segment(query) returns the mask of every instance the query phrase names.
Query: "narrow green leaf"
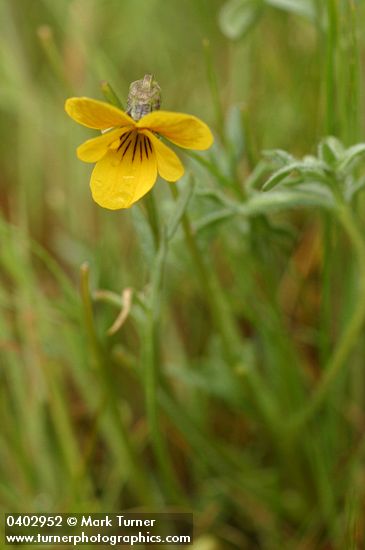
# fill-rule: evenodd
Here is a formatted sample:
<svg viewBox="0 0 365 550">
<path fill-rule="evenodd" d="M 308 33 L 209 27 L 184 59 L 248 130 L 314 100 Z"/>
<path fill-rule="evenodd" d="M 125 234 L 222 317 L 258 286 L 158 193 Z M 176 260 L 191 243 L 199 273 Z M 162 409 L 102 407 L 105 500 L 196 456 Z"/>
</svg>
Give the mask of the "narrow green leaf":
<svg viewBox="0 0 365 550">
<path fill-rule="evenodd" d="M 316 16 L 315 7 L 311 0 L 265 0 L 266 4 L 273 7 L 280 9 L 314 20 Z"/>
<path fill-rule="evenodd" d="M 274 172 L 264 185 L 263 188 L 264 191 L 267 191 L 271 189 L 281 182 L 283 180 L 295 170 L 296 163 L 292 163 Z"/>
<path fill-rule="evenodd" d="M 186 150 L 185 153 L 188 156 L 192 158 L 198 163 L 210 172 L 222 185 L 227 186 L 232 186 L 232 181 L 223 174 L 221 172 L 219 167 L 215 164 L 209 160 L 208 160 L 194 151 Z"/>
<path fill-rule="evenodd" d="M 359 180 L 351 183 L 347 189 L 345 190 L 347 200 L 349 201 L 354 198 L 355 195 L 359 192 L 364 189 L 365 185 L 365 177 L 364 177 Z"/>
<path fill-rule="evenodd" d="M 153 236 L 151 229 L 143 213 L 141 208 L 135 208 L 131 210 L 131 216 L 136 233 L 138 237 L 138 241 L 140 246 L 143 258 L 147 265 L 152 265 L 154 257 L 155 247 Z"/>
<path fill-rule="evenodd" d="M 281 191 L 276 191 L 272 193 L 264 193 L 253 196 L 245 203 L 241 205 L 237 210 L 237 212 L 247 215 L 254 215 L 263 214 L 275 211 L 286 210 L 291 208 L 312 206 L 313 207 L 331 208 L 333 203 L 330 197 L 323 194 L 308 191 L 286 190 Z"/>
<path fill-rule="evenodd" d="M 333 166 L 342 158 L 344 150 L 342 143 L 335 137 L 329 136 L 324 139 L 319 143 L 318 150 L 318 155 L 321 160 L 331 166 Z"/>
<path fill-rule="evenodd" d="M 242 107 L 237 104 L 232 105 L 228 111 L 225 121 L 225 132 L 232 154 L 233 159 L 236 161 L 240 159 L 244 150 L 244 134 L 242 118 Z"/>
<path fill-rule="evenodd" d="M 271 150 L 264 150 L 262 154 L 266 160 L 276 163 L 280 165 L 285 166 L 291 163 L 295 162 L 295 158 L 292 155 L 285 151 L 280 149 L 275 149 Z"/>
<path fill-rule="evenodd" d="M 169 221 L 167 229 L 167 238 L 168 240 L 172 239 L 177 230 L 183 216 L 186 210 L 192 195 L 195 185 L 194 179 L 190 178 L 190 180 L 180 195 L 175 207 L 175 209 Z"/>
<path fill-rule="evenodd" d="M 118 108 L 124 110 L 123 105 L 119 98 L 112 87 L 109 82 L 103 80 L 100 84 L 101 90 L 106 100 L 107 101 Z"/>
<path fill-rule="evenodd" d="M 317 181 L 321 181 L 325 184 L 327 184 L 328 180 L 327 176 L 330 170 L 328 166 L 324 163 L 311 156 L 306 156 L 303 161 L 296 161 L 274 172 L 267 182 L 263 186 L 263 191 L 268 191 L 281 182 L 293 172 L 297 172 L 302 175 L 304 181 L 308 180 L 308 177 Z"/>
<path fill-rule="evenodd" d="M 224 208 L 212 212 L 203 217 L 194 224 L 194 232 L 197 233 L 205 229 L 219 224 L 227 220 L 232 217 L 233 213 L 231 208 Z"/>
<path fill-rule="evenodd" d="M 341 170 L 346 170 L 365 153 L 365 143 L 359 143 L 347 149 L 345 153 L 342 161 L 339 166 L 340 171 Z"/>
<path fill-rule="evenodd" d="M 236 39 L 241 38 L 251 30 L 260 16 L 262 10 L 263 4 L 261 0 L 229 0 L 223 7 L 219 15 L 219 21 L 220 27 L 224 35 L 231 39 Z"/>
</svg>

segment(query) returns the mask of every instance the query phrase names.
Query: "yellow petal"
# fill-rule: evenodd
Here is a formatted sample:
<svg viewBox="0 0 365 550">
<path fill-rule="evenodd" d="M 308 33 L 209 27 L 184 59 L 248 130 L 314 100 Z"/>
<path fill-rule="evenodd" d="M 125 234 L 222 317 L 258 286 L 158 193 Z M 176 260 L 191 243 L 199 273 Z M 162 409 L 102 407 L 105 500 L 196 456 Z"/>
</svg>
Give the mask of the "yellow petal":
<svg viewBox="0 0 365 550">
<path fill-rule="evenodd" d="M 92 174 L 90 183 L 93 199 L 102 207 L 114 210 L 129 207 L 149 191 L 155 183 L 157 176 L 157 167 L 155 154 L 146 137 L 133 132 L 126 135 L 127 137 L 118 151 L 109 149 L 105 155 L 96 165 Z"/>
<path fill-rule="evenodd" d="M 135 123 L 131 117 L 119 109 L 107 103 L 84 97 L 78 98 L 70 98 L 66 100 L 65 109 L 69 116 L 77 122 L 90 128 L 99 129 L 107 129 L 119 126 L 134 126 Z"/>
<path fill-rule="evenodd" d="M 174 182 L 181 178 L 184 173 L 184 168 L 178 156 L 167 146 L 159 139 L 148 130 L 142 130 L 141 133 L 147 136 L 151 142 L 156 156 L 157 164 L 157 168 L 160 176 L 167 181 Z"/>
<path fill-rule="evenodd" d="M 98 161 L 104 156 L 110 146 L 113 148 L 115 140 L 117 143 L 117 147 L 119 143 L 119 139 L 124 133 L 128 132 L 128 128 L 119 128 L 105 134 L 92 139 L 88 140 L 82 144 L 77 148 L 77 155 L 79 159 L 85 162 L 89 162 L 93 163 Z"/>
<path fill-rule="evenodd" d="M 154 111 L 141 118 L 136 124 L 139 128 L 148 129 L 162 135 L 178 146 L 189 149 L 204 150 L 209 148 L 213 142 L 213 136 L 208 126 L 195 116 L 164 111 Z"/>
</svg>

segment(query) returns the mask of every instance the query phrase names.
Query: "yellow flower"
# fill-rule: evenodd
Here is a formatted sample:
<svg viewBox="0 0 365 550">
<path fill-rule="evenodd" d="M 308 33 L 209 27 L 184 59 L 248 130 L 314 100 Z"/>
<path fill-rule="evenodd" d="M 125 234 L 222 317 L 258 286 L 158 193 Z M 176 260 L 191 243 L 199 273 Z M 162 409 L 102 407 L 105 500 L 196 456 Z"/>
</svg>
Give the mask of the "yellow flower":
<svg viewBox="0 0 365 550">
<path fill-rule="evenodd" d="M 92 172 L 90 184 L 93 198 L 101 207 L 112 209 L 128 208 L 148 192 L 156 182 L 157 173 L 167 181 L 174 182 L 181 178 L 184 172 L 183 165 L 175 153 L 158 138 L 162 135 L 176 145 L 186 149 L 206 150 L 212 145 L 213 138 L 209 127 L 195 116 L 164 111 L 154 111 L 144 116 L 138 121 L 133 120 L 128 114 L 110 104 L 92 99 L 82 97 L 67 99 L 65 109 L 69 116 L 79 123 L 90 128 L 107 131 L 98 137 L 88 140 L 77 148 L 77 157 L 83 161 L 97 164 Z"/>
</svg>

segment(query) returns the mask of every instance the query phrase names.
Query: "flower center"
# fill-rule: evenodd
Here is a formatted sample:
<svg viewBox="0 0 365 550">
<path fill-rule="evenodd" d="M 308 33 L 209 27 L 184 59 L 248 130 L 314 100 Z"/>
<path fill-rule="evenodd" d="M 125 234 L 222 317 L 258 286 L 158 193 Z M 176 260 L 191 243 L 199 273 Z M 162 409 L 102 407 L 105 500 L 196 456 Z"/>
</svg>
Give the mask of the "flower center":
<svg viewBox="0 0 365 550">
<path fill-rule="evenodd" d="M 122 160 L 128 152 L 128 154 L 132 162 L 138 159 L 142 162 L 144 159 L 148 159 L 152 153 L 152 146 L 151 142 L 149 138 L 143 134 L 138 133 L 135 129 L 127 132 L 120 137 L 120 143 L 117 149 L 117 152 L 120 152 Z"/>
</svg>

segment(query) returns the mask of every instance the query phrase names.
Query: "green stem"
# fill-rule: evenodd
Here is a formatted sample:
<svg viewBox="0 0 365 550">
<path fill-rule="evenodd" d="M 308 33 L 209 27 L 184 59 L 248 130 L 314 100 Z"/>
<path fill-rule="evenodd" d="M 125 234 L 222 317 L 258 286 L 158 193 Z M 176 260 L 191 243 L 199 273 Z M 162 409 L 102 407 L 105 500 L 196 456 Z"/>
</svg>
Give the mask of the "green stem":
<svg viewBox="0 0 365 550">
<path fill-rule="evenodd" d="M 333 268 L 334 259 L 333 248 L 333 242 L 332 240 L 334 228 L 333 220 L 329 212 L 323 212 L 322 216 L 323 240 L 324 244 L 323 249 L 322 287 L 320 319 L 320 362 L 321 366 L 325 365 L 330 354 L 331 341 L 332 323 L 331 292 L 331 276 Z"/>
<path fill-rule="evenodd" d="M 142 353 L 145 389 L 146 411 L 152 444 L 164 485 L 164 491 L 170 502 L 185 503 L 185 497 L 182 492 L 173 467 L 169 451 L 164 438 L 161 433 L 159 413 L 158 394 L 160 378 L 159 336 L 158 325 L 160 313 L 162 281 L 167 249 L 167 237 L 165 232 L 160 229 L 156 204 L 152 192 L 145 198 L 149 224 L 157 247 L 155 262 L 151 277 L 149 298 L 143 336 L 143 353 Z"/>
<path fill-rule="evenodd" d="M 212 59 L 210 43 L 208 39 L 203 39 L 203 47 L 206 67 L 209 85 L 217 122 L 217 131 L 219 132 L 219 136 L 223 144 L 225 145 L 226 141 L 224 133 L 224 117 L 219 91 L 219 87 L 216 73 Z"/>
<path fill-rule="evenodd" d="M 146 411 L 153 450 L 156 458 L 162 478 L 165 493 L 170 503 L 177 503 L 184 504 L 185 498 L 180 488 L 171 460 L 170 454 L 163 436 L 161 432 L 161 421 L 159 416 L 158 393 L 158 358 L 157 341 L 158 341 L 156 321 L 152 307 L 148 315 L 144 335 L 145 343 L 144 348 L 144 352 L 145 363 L 144 365 L 145 377 L 144 381 L 145 387 Z"/>
<path fill-rule="evenodd" d="M 56 45 L 56 44 L 52 27 L 48 25 L 41 25 L 37 30 L 37 34 L 49 64 L 55 75 L 69 95 L 74 95 L 74 92 L 72 84 L 69 79 L 65 70 L 65 65 L 60 52 Z"/>
<path fill-rule="evenodd" d="M 327 18 L 328 22 L 326 50 L 326 130 L 327 134 L 334 135 L 336 134 L 337 125 L 336 114 L 336 80 L 335 67 L 337 43 L 337 13 L 336 0 L 327 0 Z"/>
<path fill-rule="evenodd" d="M 365 241 L 361 232 L 356 223 L 352 212 L 348 204 L 341 200 L 337 197 L 338 205 L 337 210 L 338 218 L 349 238 L 356 254 L 358 263 L 358 299 L 355 306 L 350 320 L 346 326 L 332 355 L 328 362 L 321 380 L 309 404 L 290 424 L 290 428 L 296 430 L 309 420 L 322 404 L 333 382 L 346 364 L 346 361 L 353 347 L 357 340 L 365 320 Z"/>
<path fill-rule="evenodd" d="M 336 371 L 343 364 L 356 340 L 365 319 L 365 242 L 362 233 L 358 227 L 351 210 L 347 204 L 344 204 L 339 207 L 338 212 L 340 222 L 347 233 L 353 246 L 357 256 L 359 272 L 359 291 L 358 289 L 359 298 L 350 322 L 346 328 L 333 356 L 332 360 L 328 366 L 328 368 Z"/>
<path fill-rule="evenodd" d="M 89 267 L 86 263 L 81 266 L 80 275 L 80 287 L 86 330 L 94 362 L 95 367 L 99 374 L 104 387 L 104 394 L 107 398 L 109 409 L 112 415 L 120 437 L 120 442 L 124 460 L 130 475 L 129 476 L 131 486 L 140 502 L 145 503 L 145 502 L 152 503 L 153 501 L 149 480 L 146 475 L 140 459 L 132 445 L 118 407 L 118 397 L 115 385 L 108 369 L 103 352 L 100 346 L 95 328 L 93 311 L 89 285 Z"/>
<path fill-rule="evenodd" d="M 156 249 L 157 250 L 159 246 L 160 242 L 160 228 L 158 212 L 153 192 L 152 191 L 146 195 L 144 202 L 146 208 L 148 220 L 153 237 Z"/>
<path fill-rule="evenodd" d="M 92 352 L 92 357 L 95 365 L 99 365 L 102 360 L 102 356 L 94 324 L 94 317 L 89 285 L 89 275 L 90 269 L 88 263 L 84 262 L 80 268 L 80 290 L 83 308 L 84 319 L 86 330 L 86 334 L 89 341 L 89 345 Z"/>
<path fill-rule="evenodd" d="M 361 68 L 357 35 L 357 17 L 359 14 L 353 0 L 348 0 L 347 7 L 349 23 L 350 28 L 349 33 L 350 43 L 348 53 L 346 50 L 346 60 L 349 64 L 349 80 L 346 97 L 347 102 L 346 119 L 348 128 L 347 133 L 347 143 L 358 143 L 360 134 L 360 122 L 362 118 L 359 113 L 360 109 L 360 80 Z"/>
<path fill-rule="evenodd" d="M 106 101 L 115 106 L 118 108 L 123 110 L 123 105 L 119 98 L 110 84 L 110 83 L 104 80 L 100 84 L 101 90 L 106 100 Z"/>
<path fill-rule="evenodd" d="M 214 323 L 218 331 L 220 332 L 225 353 L 233 367 L 239 359 L 242 346 L 241 339 L 230 312 L 230 308 L 223 293 L 222 289 L 213 269 L 209 269 L 201 251 L 199 249 L 188 217 L 185 213 L 182 217 L 182 226 L 186 242 L 189 249 L 198 274 L 201 285 L 206 294 L 207 299 L 207 303 L 210 308 Z M 176 186 L 171 185 L 170 189 L 175 200 L 178 198 L 178 191 Z"/>
</svg>

